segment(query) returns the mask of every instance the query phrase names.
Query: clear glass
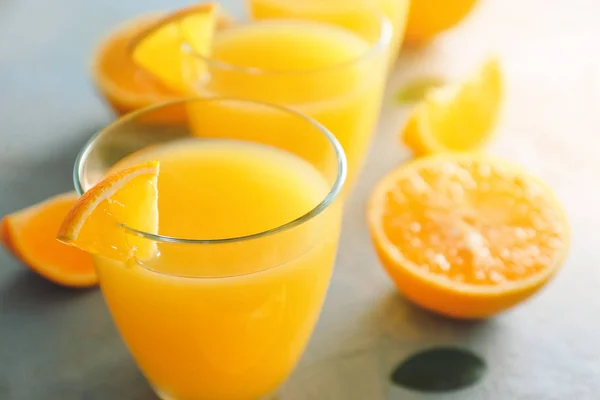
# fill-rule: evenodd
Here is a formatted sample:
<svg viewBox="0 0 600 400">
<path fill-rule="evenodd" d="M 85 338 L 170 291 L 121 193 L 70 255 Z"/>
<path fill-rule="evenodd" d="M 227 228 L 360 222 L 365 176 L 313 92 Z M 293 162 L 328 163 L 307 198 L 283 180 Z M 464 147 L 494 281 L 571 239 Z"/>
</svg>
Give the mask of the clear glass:
<svg viewBox="0 0 600 400">
<path fill-rule="evenodd" d="M 370 16 L 375 8 L 383 11 L 391 23 L 393 30 L 390 55 L 390 66 L 395 63 L 402 45 L 410 5 L 409 0 L 331 0 L 327 1 L 315 0 L 248 0 L 251 15 L 253 19 L 298 18 L 317 20 L 337 25 L 361 34 L 368 33 L 370 22 Z"/>
<path fill-rule="evenodd" d="M 212 96 L 217 95 L 249 98 L 287 106 L 318 121 L 336 136 L 344 149 L 348 162 L 348 188 L 353 184 L 366 156 L 380 113 L 386 77 L 386 63 L 391 35 L 391 26 L 382 13 L 373 11 L 364 17 L 366 22 L 360 35 L 334 25 L 310 20 L 266 20 L 241 23 L 218 32 L 213 42 L 212 59 L 195 53 L 196 70 L 206 72 L 198 75 L 196 89 L 199 96 Z M 330 64 L 322 65 L 324 60 L 340 54 L 341 48 L 345 46 L 352 52 L 352 43 L 358 43 L 362 45 L 355 56 Z M 243 122 L 249 126 L 262 124 L 255 114 L 251 114 L 249 120 Z M 276 45 L 271 44 L 283 37 L 282 41 Z M 272 67 L 266 68 L 257 66 L 267 64 Z M 191 53 L 190 49 L 184 46 L 184 51 Z M 319 66 L 311 68 L 308 64 Z"/>
<path fill-rule="evenodd" d="M 206 213 L 206 224 L 244 224 L 243 220 L 231 220 L 227 206 L 232 200 L 253 201 L 252 185 L 237 192 L 237 175 L 219 169 L 202 171 L 204 182 L 183 179 L 171 184 L 169 193 L 158 175 L 160 227 L 158 235 L 119 225 L 121 229 L 135 236 L 135 242 L 148 241 L 156 246 L 156 256 L 148 260 L 135 259 L 122 263 L 95 256 L 103 294 L 120 334 L 140 368 L 158 395 L 165 400 L 255 400 L 273 393 L 290 374 L 304 350 L 321 310 L 334 264 L 341 221 L 341 201 L 339 197 L 346 175 L 346 160 L 341 146 L 332 134 L 320 124 L 292 110 L 264 103 L 228 98 L 182 100 L 141 110 L 124 117 L 97 134 L 80 153 L 74 169 L 75 187 L 81 195 L 109 171 L 119 168 L 127 160 L 141 161 L 143 156 L 179 143 L 191 148 L 219 143 L 232 143 L 276 149 L 284 161 L 289 157 L 315 170 L 324 185 L 323 195 L 305 213 L 263 231 L 249 232 L 239 237 L 202 237 L 201 224 L 191 226 L 190 236 L 176 238 L 163 230 L 176 224 L 188 227 L 195 205 L 188 202 L 195 192 L 204 193 L 215 189 L 205 182 L 207 176 L 212 177 L 215 186 L 231 188 L 231 196 L 216 199 L 223 206 Z M 274 206 L 274 211 L 286 208 L 306 192 L 305 187 L 291 187 L 292 178 L 284 162 L 273 175 L 282 178 L 271 183 L 292 188 L 290 196 Z M 165 197 L 178 202 L 176 208 L 165 206 Z M 246 182 L 254 182 L 249 170 Z M 254 217 L 251 208 L 246 217 Z M 253 125 L 245 125 L 251 118 Z"/>
</svg>

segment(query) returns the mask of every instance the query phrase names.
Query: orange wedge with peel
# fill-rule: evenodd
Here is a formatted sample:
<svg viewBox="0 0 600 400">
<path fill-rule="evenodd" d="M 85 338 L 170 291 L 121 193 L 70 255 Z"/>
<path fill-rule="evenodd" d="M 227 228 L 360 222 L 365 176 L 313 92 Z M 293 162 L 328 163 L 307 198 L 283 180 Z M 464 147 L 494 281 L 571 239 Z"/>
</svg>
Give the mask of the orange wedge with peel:
<svg viewBox="0 0 600 400">
<path fill-rule="evenodd" d="M 162 102 L 171 101 L 182 96 L 177 91 L 170 89 L 152 74 L 136 64 L 131 56 L 131 42 L 141 34 L 157 23 L 167 13 L 152 13 L 139 16 L 119 26 L 107 34 L 98 47 L 92 60 L 91 74 L 94 85 L 98 91 L 117 115 L 121 115 Z M 221 7 L 219 7 L 216 25 L 217 30 L 226 29 L 235 24 L 234 18 Z M 163 115 L 160 122 L 176 123 L 186 119 L 185 109 L 175 115 Z"/>
<path fill-rule="evenodd" d="M 140 16 L 118 27 L 109 33 L 102 41 L 93 57 L 91 70 L 93 83 L 97 90 L 108 103 L 117 115 L 123 115 L 137 109 L 142 108 L 161 102 L 173 100 L 179 97 L 178 93 L 168 88 L 152 75 L 135 64 L 130 54 L 130 41 L 162 17 L 162 14 L 156 13 Z"/>
<path fill-rule="evenodd" d="M 132 57 L 136 64 L 154 76 L 170 89 L 182 94 L 193 94 L 193 86 L 202 75 L 205 69 L 205 65 L 196 55 L 209 56 L 219 8 L 215 3 L 202 3 L 181 10 L 161 18 L 135 37 L 131 44 L 131 51 Z M 185 46 L 189 46 L 191 53 L 184 50 Z"/>
<path fill-rule="evenodd" d="M 134 230 L 154 234 L 158 232 L 157 182 L 159 169 L 158 161 L 139 164 L 108 176 L 85 193 L 70 209 L 58 231 L 57 237 L 60 241 L 90 253 L 114 260 L 125 261 L 135 256 L 140 259 L 148 259 L 156 253 L 154 243 L 137 235 Z"/>
<path fill-rule="evenodd" d="M 405 297 L 420 306 L 442 315 L 464 319 L 476 319 L 489 317 L 522 302 L 542 288 L 559 269 L 568 252 L 570 237 L 569 226 L 565 212 L 548 186 L 512 164 L 481 155 L 449 153 L 421 158 L 400 166 L 382 179 L 372 192 L 367 212 L 369 230 L 377 253 L 388 274 Z"/>
<path fill-rule="evenodd" d="M 14 256 L 41 276 L 55 283 L 69 287 L 88 287 L 96 285 L 98 281 L 93 262 L 89 254 L 61 243 L 55 239 L 56 232 L 67 213 L 79 197 L 76 193 L 72 192 L 55 196 L 42 202 L 11 214 L 6 215 L 1 222 L 1 242 Z"/>
<path fill-rule="evenodd" d="M 482 65 L 477 72 L 461 83 L 448 85 L 428 91 L 424 99 L 414 108 L 402 133 L 401 140 L 418 156 L 443 152 L 463 152 L 479 150 L 489 141 L 497 121 L 503 97 L 503 83 L 502 74 L 499 62 L 496 58 L 491 58 Z"/>
</svg>

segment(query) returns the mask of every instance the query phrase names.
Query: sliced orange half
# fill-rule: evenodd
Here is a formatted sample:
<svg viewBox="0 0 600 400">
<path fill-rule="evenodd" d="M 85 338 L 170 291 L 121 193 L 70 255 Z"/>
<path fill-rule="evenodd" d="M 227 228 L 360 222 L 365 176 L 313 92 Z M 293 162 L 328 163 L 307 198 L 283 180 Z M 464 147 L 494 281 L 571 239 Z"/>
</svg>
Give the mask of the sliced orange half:
<svg viewBox="0 0 600 400">
<path fill-rule="evenodd" d="M 130 43 L 132 39 L 152 26 L 163 16 L 161 12 L 139 16 L 124 23 L 108 33 L 98 46 L 92 60 L 92 80 L 97 90 L 105 99 L 117 115 L 123 115 L 140 108 L 146 107 L 161 102 L 173 100 L 178 97 L 178 93 L 168 88 L 152 75 L 134 63 L 130 53 Z"/>
<path fill-rule="evenodd" d="M 89 254 L 61 243 L 55 239 L 56 232 L 67 213 L 79 197 L 73 192 L 56 196 L 35 205 L 5 216 L 2 221 L 1 236 L 2 244 L 17 258 L 41 276 L 57 284 L 70 287 L 85 287 L 94 286 L 98 281 L 93 262 Z"/>
<path fill-rule="evenodd" d="M 375 248 L 386 270 L 406 298 L 427 309 L 448 316 L 467 319 L 488 317 L 513 306 L 534 294 L 557 272 L 567 254 L 570 238 L 568 222 L 564 211 L 548 186 L 517 167 L 506 162 L 479 155 L 449 153 L 421 158 L 403 165 L 391 172 L 378 183 L 371 196 L 367 213 L 370 232 Z"/>
<path fill-rule="evenodd" d="M 137 36 L 131 43 L 132 58 L 141 67 L 152 74 L 169 88 L 183 94 L 193 93 L 193 86 L 205 70 L 205 64 L 194 55 L 208 56 L 211 48 L 213 35 L 216 28 L 217 17 L 219 8 L 215 3 L 203 3 L 180 10 L 157 21 Z M 183 47 L 188 45 L 192 52 L 186 52 Z"/>
<path fill-rule="evenodd" d="M 427 93 L 423 101 L 418 104 L 412 112 L 400 138 L 417 156 L 448 151 L 463 152 L 479 150 L 489 141 L 497 121 L 502 100 L 503 90 L 502 75 L 498 59 L 492 58 L 483 64 L 478 71 L 462 83 L 449 85 L 431 90 Z"/>
<path fill-rule="evenodd" d="M 156 24 L 165 14 L 160 12 L 138 16 L 127 21 L 107 34 L 96 49 L 92 61 L 92 80 L 97 90 L 105 99 L 117 115 L 122 115 L 138 109 L 162 102 L 170 101 L 182 96 L 178 92 L 167 87 L 153 75 L 134 62 L 131 52 L 131 42 Z M 234 18 L 221 7 L 219 13 L 216 24 L 217 30 L 230 28 L 235 22 Z M 183 108 L 180 113 L 171 112 L 171 115 L 161 116 L 161 121 L 172 123 L 179 123 L 187 117 Z"/>
<path fill-rule="evenodd" d="M 58 232 L 57 238 L 64 243 L 69 244 L 87 252 L 115 260 L 126 261 L 134 256 L 143 259 L 149 258 L 154 254 L 155 248 L 153 242 L 136 235 L 132 229 L 153 234 L 158 233 L 157 182 L 159 167 L 158 162 L 146 162 L 110 175 L 90 189 L 75 203 L 66 216 Z"/>
</svg>

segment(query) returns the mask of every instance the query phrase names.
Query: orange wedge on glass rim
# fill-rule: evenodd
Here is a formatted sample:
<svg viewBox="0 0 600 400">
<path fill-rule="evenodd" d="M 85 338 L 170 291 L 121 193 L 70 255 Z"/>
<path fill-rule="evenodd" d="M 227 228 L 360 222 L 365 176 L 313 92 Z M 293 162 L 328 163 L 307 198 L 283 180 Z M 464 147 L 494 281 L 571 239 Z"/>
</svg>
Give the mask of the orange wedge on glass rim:
<svg viewBox="0 0 600 400">
<path fill-rule="evenodd" d="M 129 46 L 131 40 L 161 18 L 162 14 L 154 13 L 140 16 L 117 27 L 109 33 L 98 46 L 92 60 L 91 77 L 95 87 L 117 115 L 122 115 L 140 108 L 146 107 L 156 103 L 176 99 L 178 94 L 163 84 L 151 74 L 137 66 L 131 57 Z"/>
<path fill-rule="evenodd" d="M 91 71 L 93 83 L 98 91 L 118 116 L 161 102 L 173 100 L 181 96 L 178 92 L 166 86 L 152 74 L 134 62 L 131 52 L 131 42 L 168 15 L 163 12 L 140 15 L 124 23 L 108 33 L 98 46 L 93 56 Z M 226 29 L 235 24 L 234 18 L 221 7 L 219 6 L 215 30 Z M 179 122 L 185 118 L 185 112 L 181 115 L 166 115 L 161 119 L 169 122 Z"/>
<path fill-rule="evenodd" d="M 209 56 L 213 37 L 217 24 L 218 6 L 214 3 L 202 3 L 178 11 L 162 18 L 152 24 L 133 39 L 130 46 L 132 57 L 135 63 L 146 71 L 150 73 L 168 88 L 182 94 L 193 94 L 193 86 L 202 75 L 205 69 L 205 65 L 196 55 Z M 185 50 L 189 45 L 189 51 Z"/>
<path fill-rule="evenodd" d="M 471 76 L 463 82 L 432 89 L 426 93 L 425 97 L 412 111 L 401 135 L 401 140 L 418 156 L 449 151 L 458 152 L 476 151 L 482 148 L 490 139 L 497 121 L 503 97 L 503 80 L 499 62 L 496 58 L 490 58 Z"/>
<path fill-rule="evenodd" d="M 78 288 L 88 287 L 96 285 L 98 280 L 91 257 L 86 253 L 78 249 L 67 246 L 57 241 L 55 237 L 56 232 L 67 213 L 79 197 L 76 193 L 72 192 L 55 196 L 37 204 L 7 215 L 2 219 L 0 239 L 3 245 L 9 252 L 32 270 L 46 279 L 63 286 Z"/>
<path fill-rule="evenodd" d="M 159 169 L 159 162 L 147 162 L 123 170 L 108 176 L 86 192 L 71 208 L 65 218 L 56 236 L 60 241 L 90 253 L 114 260 L 126 261 L 132 258 L 147 259 L 155 254 L 155 243 L 136 235 L 132 229 L 153 234 L 158 232 L 157 182 Z"/>
<path fill-rule="evenodd" d="M 368 223 L 372 240 L 380 260 L 402 294 L 408 299 L 426 309 L 447 316 L 465 319 L 475 319 L 489 317 L 513 306 L 531 296 L 544 286 L 560 268 L 569 248 L 570 238 L 569 226 L 565 212 L 548 186 L 512 164 L 482 155 L 448 153 L 421 158 L 402 165 L 382 179 L 373 190 L 367 212 Z"/>
</svg>

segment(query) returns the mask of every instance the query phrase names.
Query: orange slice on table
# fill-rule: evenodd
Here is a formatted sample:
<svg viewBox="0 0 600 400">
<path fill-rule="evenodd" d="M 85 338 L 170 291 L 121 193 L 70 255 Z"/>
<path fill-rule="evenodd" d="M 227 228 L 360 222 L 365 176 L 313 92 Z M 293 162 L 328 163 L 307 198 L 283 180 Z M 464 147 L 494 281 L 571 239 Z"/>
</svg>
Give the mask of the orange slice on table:
<svg viewBox="0 0 600 400">
<path fill-rule="evenodd" d="M 367 214 L 371 237 L 380 259 L 388 273 L 406 298 L 427 309 L 448 316 L 467 319 L 488 317 L 515 305 L 534 294 L 557 272 L 567 253 L 570 237 L 566 215 L 552 192 L 545 184 L 511 164 L 479 155 L 449 153 L 422 158 L 403 165 L 391 172 L 378 183 L 371 196 Z"/>
<path fill-rule="evenodd" d="M 89 253 L 98 255 L 115 260 L 126 261 L 134 256 L 143 259 L 153 257 L 155 250 L 154 243 L 135 234 L 131 229 L 154 234 L 158 232 L 157 182 L 159 167 L 158 162 L 146 162 L 110 175 L 90 189 L 75 203 L 66 216 L 58 232 L 57 238 L 64 243 L 74 246 Z"/>
<path fill-rule="evenodd" d="M 131 44 L 132 57 L 136 64 L 153 75 L 167 87 L 179 93 L 186 94 L 193 94 L 193 86 L 201 77 L 205 69 L 205 65 L 196 55 L 208 56 L 212 45 L 212 40 L 216 26 L 218 7 L 215 3 L 202 3 L 178 11 L 160 19 L 135 37 Z M 189 46 L 192 53 L 184 51 L 184 46 Z"/>
<path fill-rule="evenodd" d="M 5 216 L 2 221 L 1 232 L 1 240 L 3 245 L 17 258 L 41 276 L 60 285 L 71 287 L 87 287 L 96 285 L 98 280 L 91 257 L 86 253 L 76 248 L 69 247 L 56 240 L 55 235 L 62 221 L 72 206 L 78 200 L 78 195 L 73 192 L 56 196 L 35 205 Z"/>
<path fill-rule="evenodd" d="M 401 139 L 417 156 L 448 151 L 461 152 L 473 151 L 480 149 L 489 141 L 497 121 L 502 100 L 503 90 L 502 75 L 498 59 L 492 58 L 483 64 L 478 71 L 462 83 L 449 85 L 428 91 L 424 100 L 419 103 L 412 112 L 406 125 L 403 130 Z"/>
</svg>

